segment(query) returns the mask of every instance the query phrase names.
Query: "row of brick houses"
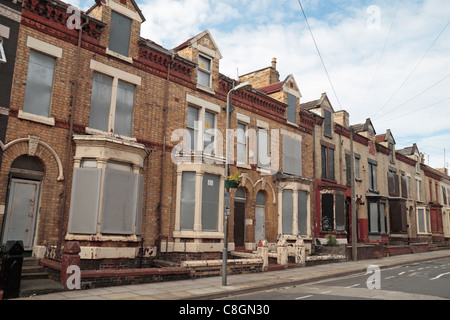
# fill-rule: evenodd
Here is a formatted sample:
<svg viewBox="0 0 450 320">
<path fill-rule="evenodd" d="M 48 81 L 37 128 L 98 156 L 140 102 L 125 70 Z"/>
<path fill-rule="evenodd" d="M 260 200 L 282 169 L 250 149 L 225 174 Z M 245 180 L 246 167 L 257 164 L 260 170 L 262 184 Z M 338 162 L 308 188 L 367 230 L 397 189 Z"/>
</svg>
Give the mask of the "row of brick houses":
<svg viewBox="0 0 450 320">
<path fill-rule="evenodd" d="M 231 202 L 228 234 L 230 251 L 255 250 L 261 240 L 266 240 L 273 249 L 281 238 L 294 243 L 300 237 L 307 247 L 307 254 L 313 254 L 314 245 L 325 242 L 327 235 L 334 234 L 341 243 L 352 244 L 352 228 L 357 228 L 357 243 L 365 244 L 445 243 L 450 237 L 450 178 L 445 171 L 427 167 L 416 145 L 402 150 L 395 150 L 395 140 L 390 130 L 378 136 L 371 121 L 351 126 L 347 111 L 335 111 L 325 93 L 315 101 L 303 103 L 301 92 L 292 74 L 281 80 L 274 59 L 269 67 L 232 79 L 220 74 L 221 53 L 210 32 L 205 31 L 170 50 L 140 36 L 140 30 L 145 18 L 134 0 L 96 1 L 88 11 L 79 15 L 81 29 L 75 28 L 78 16 L 67 4 L 57 0 L 13 0 L 0 3 L 0 37 L 6 56 L 0 67 L 2 85 L 0 103 L 0 144 L 2 151 L 0 174 L 0 213 L 1 241 L 22 240 L 26 249 L 39 259 L 47 256 L 51 248 L 61 248 L 66 242 L 75 241 L 80 244 L 82 265 L 86 270 L 119 267 L 136 268 L 145 258 L 171 261 L 220 259 L 224 244 L 224 203 Z M 231 200 L 226 199 L 226 107 L 228 93 L 239 84 L 249 81 L 253 88 L 231 94 L 230 136 L 232 141 L 230 175 L 240 175 L 240 188 L 231 189 Z M 355 164 L 356 226 L 352 226 L 352 181 L 350 172 L 352 156 Z"/>
</svg>

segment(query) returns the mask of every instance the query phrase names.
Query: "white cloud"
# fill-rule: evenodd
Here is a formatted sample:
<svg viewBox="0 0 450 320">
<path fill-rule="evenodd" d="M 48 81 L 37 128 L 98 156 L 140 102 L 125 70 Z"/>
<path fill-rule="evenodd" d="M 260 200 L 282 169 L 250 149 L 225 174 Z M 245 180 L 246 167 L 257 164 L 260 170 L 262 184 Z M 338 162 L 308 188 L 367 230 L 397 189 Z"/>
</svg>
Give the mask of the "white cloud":
<svg viewBox="0 0 450 320">
<path fill-rule="evenodd" d="M 446 0 L 402 0 L 397 12 L 397 1 L 379 0 L 368 1 L 302 0 L 303 6 L 342 107 L 349 111 L 352 123 L 360 123 L 371 117 L 378 134 L 391 129 L 397 140 L 406 142 L 396 147 L 401 148 L 413 143 L 426 142 L 428 146 L 433 145 L 434 134 L 446 135 L 450 119 L 448 108 L 450 101 L 438 102 L 450 97 L 448 91 L 450 76 L 437 85 L 438 81 L 450 73 L 450 25 L 446 29 L 430 51 L 424 56 L 440 32 L 449 21 L 450 2 Z M 303 95 L 303 102 L 318 99 L 323 92 L 327 92 L 336 110 L 341 109 L 326 75 L 297 1 L 241 0 L 169 0 L 165 1 L 141 0 L 139 4 L 147 20 L 142 29 L 142 34 L 170 49 L 206 29 L 210 30 L 224 57 L 221 62 L 221 73 L 232 77 L 269 66 L 273 57 L 277 57 L 277 66 L 282 79 L 293 73 Z M 380 29 L 371 30 L 368 26 L 370 15 L 366 9 L 371 5 L 376 5 L 380 10 Z M 442 157 L 443 145 L 430 154 L 430 159 Z M 450 151 L 450 138 L 442 141 Z M 390 27 L 395 16 L 395 22 L 390 33 Z M 441 143 L 440 137 L 435 137 L 436 143 Z M 423 108 L 422 112 L 410 113 Z"/>
</svg>

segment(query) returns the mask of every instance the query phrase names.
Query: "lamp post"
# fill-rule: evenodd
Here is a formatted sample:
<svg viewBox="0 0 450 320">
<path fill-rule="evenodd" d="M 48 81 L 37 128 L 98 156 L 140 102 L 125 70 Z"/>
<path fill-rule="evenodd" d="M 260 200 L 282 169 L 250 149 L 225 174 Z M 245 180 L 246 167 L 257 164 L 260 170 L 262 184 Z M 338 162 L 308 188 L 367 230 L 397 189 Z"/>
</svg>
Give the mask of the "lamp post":
<svg viewBox="0 0 450 320">
<path fill-rule="evenodd" d="M 230 107 L 231 93 L 249 89 L 252 87 L 251 82 L 245 82 L 233 88 L 229 91 L 227 95 L 226 116 L 226 137 L 225 174 L 226 180 L 229 175 L 229 137 Z M 229 203 L 225 205 L 224 212 L 224 245 L 222 258 L 223 262 L 222 271 L 222 286 L 227 286 L 227 266 L 228 244 L 228 219 L 230 212 L 230 205 Z M 229 193 L 231 189 L 227 188 L 226 192 Z"/>
</svg>

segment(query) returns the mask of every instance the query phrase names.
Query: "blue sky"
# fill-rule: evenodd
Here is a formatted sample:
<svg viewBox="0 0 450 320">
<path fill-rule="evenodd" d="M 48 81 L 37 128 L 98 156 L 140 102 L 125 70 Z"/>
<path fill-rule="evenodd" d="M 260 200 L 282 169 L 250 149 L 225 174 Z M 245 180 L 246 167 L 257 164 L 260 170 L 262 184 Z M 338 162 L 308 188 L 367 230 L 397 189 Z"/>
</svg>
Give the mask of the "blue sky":
<svg viewBox="0 0 450 320">
<path fill-rule="evenodd" d="M 391 129 L 399 149 L 417 143 L 420 151 L 426 154 L 427 163 L 434 167 L 444 167 L 444 147 L 447 151 L 446 163 L 450 163 L 450 0 L 301 0 L 302 4 L 331 80 L 327 77 L 297 0 L 136 0 L 147 20 L 142 26 L 141 35 L 170 49 L 206 29 L 210 31 L 223 55 L 220 66 L 220 72 L 233 78 L 246 73 L 269 66 L 273 57 L 277 58 L 277 67 L 282 80 L 292 73 L 303 95 L 302 102 L 318 99 L 323 92 L 327 93 L 336 111 L 343 109 L 349 111 L 351 124 L 361 123 L 370 117 L 378 134 L 385 133 L 387 129 Z M 75 0 L 68 1 L 85 9 L 94 4 L 93 0 Z"/>
</svg>

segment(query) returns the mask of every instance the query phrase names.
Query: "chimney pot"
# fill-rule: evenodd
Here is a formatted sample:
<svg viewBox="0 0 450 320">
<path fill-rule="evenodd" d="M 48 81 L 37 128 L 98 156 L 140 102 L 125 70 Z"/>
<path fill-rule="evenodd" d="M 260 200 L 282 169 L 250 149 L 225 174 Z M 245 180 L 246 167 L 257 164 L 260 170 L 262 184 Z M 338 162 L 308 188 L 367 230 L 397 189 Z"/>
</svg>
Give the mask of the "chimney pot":
<svg viewBox="0 0 450 320">
<path fill-rule="evenodd" d="M 272 60 L 272 68 L 275 69 L 276 69 L 277 60 L 278 59 L 274 58 Z"/>
</svg>

